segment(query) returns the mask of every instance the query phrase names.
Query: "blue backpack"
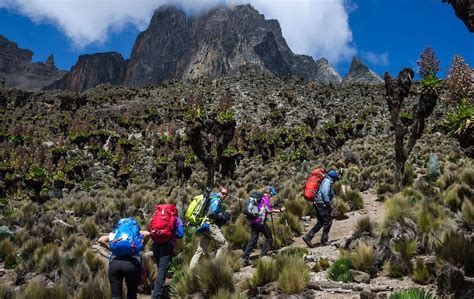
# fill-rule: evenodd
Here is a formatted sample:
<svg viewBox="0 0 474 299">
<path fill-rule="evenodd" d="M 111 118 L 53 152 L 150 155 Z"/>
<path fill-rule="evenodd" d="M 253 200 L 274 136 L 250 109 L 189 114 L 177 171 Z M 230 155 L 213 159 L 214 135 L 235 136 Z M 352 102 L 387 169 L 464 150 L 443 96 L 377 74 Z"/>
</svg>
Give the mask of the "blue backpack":
<svg viewBox="0 0 474 299">
<path fill-rule="evenodd" d="M 124 218 L 119 220 L 114 230 L 115 238 L 109 241 L 109 246 L 111 251 L 114 256 L 119 256 L 119 257 L 140 255 L 141 251 L 143 248 L 143 237 L 140 233 L 140 227 L 138 223 L 132 218 Z"/>
</svg>

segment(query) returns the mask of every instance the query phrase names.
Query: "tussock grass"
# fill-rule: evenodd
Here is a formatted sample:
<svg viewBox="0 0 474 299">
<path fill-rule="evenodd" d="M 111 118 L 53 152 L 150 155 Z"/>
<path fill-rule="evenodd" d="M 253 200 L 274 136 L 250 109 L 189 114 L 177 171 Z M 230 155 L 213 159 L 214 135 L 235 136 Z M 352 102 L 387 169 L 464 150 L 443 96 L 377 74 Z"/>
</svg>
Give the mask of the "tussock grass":
<svg viewBox="0 0 474 299">
<path fill-rule="evenodd" d="M 299 217 L 295 215 L 288 211 L 284 213 L 283 213 L 279 220 L 279 223 L 283 225 L 287 224 L 292 231 L 298 236 L 302 234 L 303 229 L 302 225 L 301 225 Z"/>
<path fill-rule="evenodd" d="M 232 278 L 234 272 L 227 258 L 221 255 L 217 258 L 212 260 L 204 259 L 200 263 L 196 268 L 196 275 L 198 279 L 199 288 L 209 296 L 211 296 L 216 293 L 218 290 L 223 288 L 232 291 L 234 290 L 234 286 Z"/>
<path fill-rule="evenodd" d="M 424 197 L 423 193 L 422 193 L 415 189 L 411 188 L 404 188 L 402 191 L 402 195 L 406 197 L 410 202 L 415 203 L 420 201 L 425 198 Z"/>
<path fill-rule="evenodd" d="M 274 249 L 275 250 L 285 246 L 291 245 L 293 241 L 293 233 L 290 227 L 285 224 L 282 224 L 278 221 L 273 222 L 268 220 L 268 224 L 271 230 L 273 236 L 272 249 Z"/>
<path fill-rule="evenodd" d="M 474 188 L 474 169 L 472 168 L 466 168 L 461 172 L 460 177 L 460 181 L 468 186 L 472 188 Z"/>
<path fill-rule="evenodd" d="M 78 294 L 76 298 L 79 299 L 87 299 L 91 298 L 98 299 L 110 299 L 110 285 L 106 271 L 101 271 L 93 278 L 91 277 L 80 289 Z"/>
<path fill-rule="evenodd" d="M 16 249 L 13 243 L 10 239 L 3 239 L 0 243 L 0 258 L 4 260 L 5 262 L 5 267 L 8 268 L 13 268 L 16 264 Z"/>
<path fill-rule="evenodd" d="M 404 290 L 396 292 L 390 295 L 389 299 L 432 299 L 434 298 L 432 294 L 424 290 L 419 288 L 412 288 L 410 289 Z"/>
<path fill-rule="evenodd" d="M 402 185 L 406 187 L 409 186 L 413 185 L 413 184 L 416 174 L 412 165 L 410 164 L 406 164 L 405 167 L 403 176 L 402 181 Z"/>
<path fill-rule="evenodd" d="M 337 196 L 336 196 L 332 202 L 333 212 L 333 217 L 337 220 L 341 220 L 349 218 L 344 214 L 347 213 L 350 209 L 350 207 L 348 203 L 344 201 L 341 197 Z"/>
<path fill-rule="evenodd" d="M 413 281 L 419 284 L 425 284 L 429 283 L 431 279 L 430 274 L 427 268 L 421 259 L 417 259 L 413 272 L 412 277 Z"/>
<path fill-rule="evenodd" d="M 461 218 L 464 224 L 468 225 L 469 226 L 474 226 L 474 204 L 469 200 L 464 200 L 461 211 Z"/>
<path fill-rule="evenodd" d="M 230 223 L 223 228 L 223 232 L 226 238 L 234 247 L 239 248 L 243 248 L 247 244 L 250 239 L 250 229 L 248 220 L 241 214 L 235 223 Z"/>
<path fill-rule="evenodd" d="M 373 274 L 376 270 L 374 265 L 375 259 L 374 251 L 372 247 L 366 243 L 359 241 L 356 245 L 354 251 L 351 255 L 351 259 L 353 263 L 355 269 L 371 274 Z"/>
<path fill-rule="evenodd" d="M 189 271 L 187 268 L 180 271 L 182 272 L 177 272 L 173 275 L 171 285 L 171 293 L 173 297 L 184 298 L 196 292 L 197 290 L 197 279 L 193 272 Z"/>
<path fill-rule="evenodd" d="M 93 218 L 91 217 L 87 219 L 86 220 L 82 226 L 82 229 L 88 238 L 93 239 L 97 237 L 99 233 L 99 231 L 95 222 Z"/>
<path fill-rule="evenodd" d="M 356 224 L 355 227 L 354 235 L 358 237 L 359 236 L 363 235 L 365 233 L 372 235 L 374 228 L 374 223 L 371 221 L 369 216 L 365 216 L 365 217 L 359 219 Z"/>
<path fill-rule="evenodd" d="M 1 285 L 0 283 L 0 298 L 5 299 L 14 299 L 16 298 L 16 294 L 13 288 L 10 286 L 6 284 L 2 283 Z"/>
<path fill-rule="evenodd" d="M 470 275 L 474 274 L 474 242 L 466 238 L 462 232 L 454 231 L 446 232 L 441 243 L 435 250 L 436 256 L 442 260 L 446 261 L 458 267 L 463 267 L 466 275 Z"/>
<path fill-rule="evenodd" d="M 283 268 L 279 271 L 278 280 L 278 287 L 280 291 L 286 294 L 294 294 L 298 293 L 304 289 L 309 279 L 309 270 L 304 261 L 301 257 L 293 256 L 287 256 L 283 257 L 277 257 L 277 265 L 279 259 L 284 259 L 285 261 Z"/>
<path fill-rule="evenodd" d="M 386 193 L 393 193 L 395 190 L 393 184 L 385 183 L 381 183 L 377 185 L 376 191 L 377 195 L 382 195 Z"/>
<path fill-rule="evenodd" d="M 242 299 L 246 298 L 246 297 L 238 293 L 236 293 L 224 288 L 222 288 L 218 290 L 217 293 L 210 297 L 210 299 Z"/>
<path fill-rule="evenodd" d="M 303 257 L 308 254 L 308 249 L 304 247 L 298 246 L 290 246 L 283 249 L 278 252 L 278 256 L 290 256 Z"/>
<path fill-rule="evenodd" d="M 440 232 L 447 229 L 451 227 L 451 221 L 447 218 L 447 214 L 444 208 L 439 204 L 435 202 L 431 202 L 425 201 L 422 205 L 418 213 L 417 220 L 418 228 L 422 235 L 422 245 L 431 252 L 440 242 Z"/>
<path fill-rule="evenodd" d="M 363 198 L 360 192 L 353 190 L 349 188 L 343 188 L 341 194 L 340 192 L 340 197 L 346 202 L 348 203 L 352 211 L 353 210 L 358 210 L 363 208 L 364 206 Z"/>
<path fill-rule="evenodd" d="M 276 260 L 269 257 L 262 257 L 255 263 L 256 270 L 254 274 L 251 279 L 251 284 L 254 286 L 262 286 L 270 282 L 274 281 L 278 278 L 277 265 Z"/>
<path fill-rule="evenodd" d="M 401 194 L 397 194 L 388 200 L 384 203 L 384 207 L 383 228 L 386 230 L 391 228 L 394 224 L 398 222 L 403 222 L 404 218 L 408 218 L 414 220 L 416 214 L 416 210 L 413 204 L 405 197 Z"/>
<path fill-rule="evenodd" d="M 303 198 L 299 197 L 296 198 L 292 200 L 287 200 L 284 205 L 288 212 L 290 212 L 295 215 L 299 217 L 305 216 L 307 212 L 311 207 L 309 206 L 309 202 Z"/>
<path fill-rule="evenodd" d="M 332 280 L 335 281 L 340 281 L 346 283 L 351 281 L 352 279 L 351 275 L 349 271 L 351 269 L 353 269 L 353 264 L 351 259 L 346 257 L 345 258 L 341 258 L 332 263 L 327 272 L 327 277 Z"/>
<path fill-rule="evenodd" d="M 325 270 L 329 268 L 330 267 L 330 263 L 328 259 L 326 258 L 320 258 L 318 263 L 319 263 L 320 268 L 323 270 Z"/>
</svg>

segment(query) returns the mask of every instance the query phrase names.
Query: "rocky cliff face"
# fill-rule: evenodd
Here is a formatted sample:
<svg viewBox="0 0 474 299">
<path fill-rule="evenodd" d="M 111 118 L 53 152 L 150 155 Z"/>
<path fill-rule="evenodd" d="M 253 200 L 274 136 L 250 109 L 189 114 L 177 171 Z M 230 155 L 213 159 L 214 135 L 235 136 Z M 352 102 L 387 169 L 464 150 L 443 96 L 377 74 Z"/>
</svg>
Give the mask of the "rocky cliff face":
<svg viewBox="0 0 474 299">
<path fill-rule="evenodd" d="M 342 82 L 343 84 L 358 83 L 380 84 L 384 82 L 378 75 L 367 67 L 359 58 L 354 56 L 352 60 L 349 72 L 347 73 Z"/>
<path fill-rule="evenodd" d="M 474 0 L 443 0 L 443 2 L 447 2 L 453 6 L 456 16 L 462 20 L 463 21 L 470 32 L 474 32 Z"/>
<path fill-rule="evenodd" d="M 27 90 L 37 90 L 57 80 L 63 76 L 65 72 L 57 69 L 54 63 L 54 59 L 53 55 L 50 55 L 45 63 L 41 62 L 33 63 L 32 60 L 33 52 L 26 49 L 19 48 L 17 44 L 0 35 L 0 78 L 1 80 L 5 79 L 6 86 L 15 87 Z"/>
<path fill-rule="evenodd" d="M 96 86 L 103 83 L 110 83 L 116 85 L 122 84 L 125 75 L 126 63 L 121 54 L 117 52 L 108 52 L 104 53 L 81 55 L 76 63 L 67 74 L 59 80 L 44 88 L 47 89 L 58 89 L 69 90 L 75 92 L 81 92 L 85 90 Z"/>
<path fill-rule="evenodd" d="M 217 77 L 232 73 L 242 67 L 252 66 L 279 76 L 297 76 L 323 83 L 340 83 L 339 75 L 328 65 L 323 67 L 308 56 L 294 54 L 288 46 L 282 35 L 279 23 L 275 20 L 267 20 L 250 5 L 243 5 L 231 8 L 221 7 L 212 10 L 205 15 L 197 16 L 185 16 L 184 12 L 174 7 L 162 7 L 155 12 L 148 29 L 139 35 L 134 46 L 125 78 L 125 84 L 132 86 L 143 86 L 149 84 L 158 84 L 165 80 L 194 78 L 204 76 Z"/>
</svg>

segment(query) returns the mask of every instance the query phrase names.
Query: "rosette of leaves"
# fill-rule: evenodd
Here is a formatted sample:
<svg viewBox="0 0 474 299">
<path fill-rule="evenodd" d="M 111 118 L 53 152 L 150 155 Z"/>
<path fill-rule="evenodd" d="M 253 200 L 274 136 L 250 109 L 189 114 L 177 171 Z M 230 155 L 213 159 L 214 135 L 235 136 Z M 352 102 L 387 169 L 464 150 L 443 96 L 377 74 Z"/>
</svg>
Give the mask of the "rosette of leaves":
<svg viewBox="0 0 474 299">
<path fill-rule="evenodd" d="M 42 167 L 38 166 L 31 166 L 29 170 L 27 176 L 26 175 L 27 180 L 37 183 L 42 183 L 46 180 L 48 175 L 46 169 Z"/>
<path fill-rule="evenodd" d="M 220 111 L 217 115 L 217 121 L 221 124 L 225 124 L 234 121 L 234 112 L 230 110 L 223 110 L 225 111 Z"/>
<path fill-rule="evenodd" d="M 438 96 L 439 94 L 439 90 L 441 89 L 442 85 L 442 81 L 433 74 L 429 74 L 424 77 L 423 78 L 421 82 L 421 93 L 423 94 L 434 95 Z"/>
<path fill-rule="evenodd" d="M 454 112 L 448 114 L 447 118 L 444 122 L 444 126 L 453 134 L 460 135 L 466 131 L 474 122 L 474 106 L 472 102 L 467 99 L 463 99 L 459 104 L 457 108 Z"/>
</svg>

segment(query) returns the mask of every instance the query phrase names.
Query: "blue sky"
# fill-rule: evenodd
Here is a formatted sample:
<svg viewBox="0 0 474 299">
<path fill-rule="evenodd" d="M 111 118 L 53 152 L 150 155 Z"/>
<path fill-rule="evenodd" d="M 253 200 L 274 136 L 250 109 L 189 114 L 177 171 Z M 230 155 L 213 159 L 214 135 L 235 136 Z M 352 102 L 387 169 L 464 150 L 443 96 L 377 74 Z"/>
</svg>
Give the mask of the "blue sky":
<svg viewBox="0 0 474 299">
<path fill-rule="evenodd" d="M 455 54 L 460 54 L 470 66 L 474 66 L 474 34 L 469 32 L 463 23 L 455 15 L 451 6 L 443 4 L 441 0 L 352 0 L 349 5 L 345 1 L 349 28 L 352 33 L 352 41 L 348 41 L 348 46 L 376 72 L 381 75 L 385 70 L 395 74 L 403 67 L 407 66 L 415 68 L 419 53 L 427 46 L 433 47 L 440 59 L 442 68 L 441 75 L 448 69 L 450 62 Z M 74 43 L 74 39 L 65 34 L 65 29 L 57 25 L 53 21 L 43 18 L 34 22 L 22 12 L 8 8 L 0 8 L 0 34 L 17 43 L 20 47 L 29 49 L 34 52 L 33 61 L 44 61 L 49 54 L 54 54 L 56 65 L 62 69 L 68 70 L 76 62 L 78 55 L 89 53 L 112 51 L 118 51 L 126 58 L 128 58 L 137 35 L 141 30 L 129 23 L 122 26 L 118 29 L 108 33 L 102 41 L 79 47 Z M 347 72 L 351 59 L 347 55 L 333 66 L 343 75 Z M 325 38 L 331 38 L 331 30 Z M 294 36 L 284 36 L 289 40 Z M 281 21 L 285 33 L 284 21 Z M 312 53 L 304 53 L 312 55 L 316 55 Z"/>
</svg>

